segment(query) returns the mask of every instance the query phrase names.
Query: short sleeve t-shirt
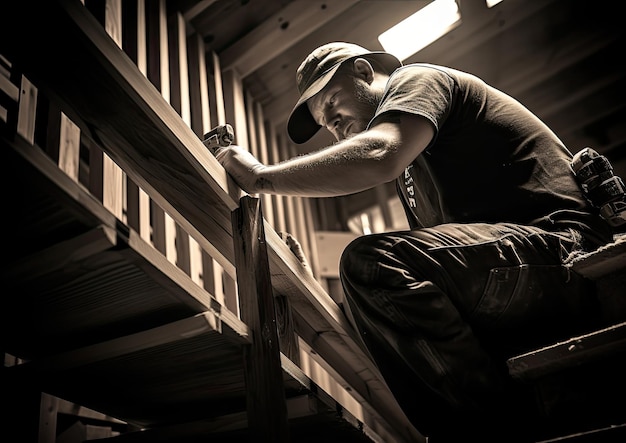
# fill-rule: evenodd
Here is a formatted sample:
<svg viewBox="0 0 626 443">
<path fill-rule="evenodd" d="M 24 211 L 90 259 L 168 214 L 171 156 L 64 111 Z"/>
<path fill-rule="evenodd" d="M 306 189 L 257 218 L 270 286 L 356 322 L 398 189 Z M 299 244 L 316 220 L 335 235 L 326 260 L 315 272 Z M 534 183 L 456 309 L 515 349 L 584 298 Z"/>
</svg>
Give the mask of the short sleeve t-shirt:
<svg viewBox="0 0 626 443">
<path fill-rule="evenodd" d="M 427 64 L 410 64 L 397 69 L 389 79 L 382 100 L 370 127 L 380 115 L 391 112 L 409 113 L 425 117 L 434 125 L 436 134 L 430 146 L 410 164 L 396 181 L 397 190 L 412 228 L 425 227 L 447 222 L 463 222 L 513 223 L 533 225 L 552 230 L 570 227 L 582 231 L 600 244 L 610 240 L 612 232 L 586 200 L 570 168 L 571 154 L 553 132 L 538 118 L 519 102 L 473 75 L 449 68 Z"/>
</svg>

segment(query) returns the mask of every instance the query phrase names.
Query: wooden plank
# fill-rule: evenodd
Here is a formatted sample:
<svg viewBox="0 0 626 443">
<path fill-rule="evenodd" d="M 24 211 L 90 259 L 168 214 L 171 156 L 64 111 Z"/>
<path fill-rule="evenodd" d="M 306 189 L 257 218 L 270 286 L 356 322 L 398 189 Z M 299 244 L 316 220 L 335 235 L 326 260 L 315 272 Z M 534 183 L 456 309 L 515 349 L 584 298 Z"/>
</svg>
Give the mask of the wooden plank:
<svg viewBox="0 0 626 443">
<path fill-rule="evenodd" d="M 123 50 L 132 60 L 142 74 L 147 76 L 147 54 L 146 31 L 146 17 L 145 0 L 128 0 L 121 3 L 122 7 Z M 127 177 L 126 192 L 126 219 L 130 226 L 138 232 L 145 241 L 150 242 L 151 237 L 150 216 L 150 200 L 147 194 L 131 178 Z"/>
<path fill-rule="evenodd" d="M 211 123 L 209 103 L 208 77 L 206 63 L 206 54 L 204 50 L 204 44 L 201 35 L 194 33 L 187 38 L 187 44 L 189 55 L 189 75 L 190 79 L 189 83 L 190 95 L 196 99 L 190 101 L 191 111 L 191 127 L 200 138 L 211 129 Z"/>
<path fill-rule="evenodd" d="M 626 440 L 626 424 L 621 423 L 603 427 L 602 427 L 588 431 L 579 432 L 539 441 L 536 443 L 614 443 L 624 441 Z"/>
<path fill-rule="evenodd" d="M 146 3 L 147 27 L 147 33 L 148 45 L 147 49 L 148 65 L 147 77 L 159 91 L 166 102 L 171 104 L 170 84 L 169 53 L 167 31 L 167 16 L 165 0 L 156 0 Z"/>
<path fill-rule="evenodd" d="M 121 47 L 122 42 L 122 29 L 121 25 L 122 21 L 122 4 L 121 0 L 84 0 L 83 2 L 85 6 L 101 24 L 109 36 Z"/>
<path fill-rule="evenodd" d="M 197 315 L 133 334 L 58 354 L 45 358 L 9 368 L 14 372 L 44 371 L 60 371 L 92 364 L 97 362 L 115 358 L 166 344 L 188 339 L 208 333 L 225 333 L 234 346 L 242 346 L 250 344 L 248 334 L 235 333 L 229 328 L 223 328 L 221 319 L 218 314 L 212 311 L 207 311 Z"/>
<path fill-rule="evenodd" d="M 147 20 L 147 33 L 149 44 L 147 48 L 147 59 L 153 62 L 148 64 L 148 70 L 147 75 L 152 84 L 160 91 L 161 95 L 180 116 L 180 111 L 177 107 L 178 103 L 178 96 L 174 87 L 175 93 L 172 98 L 170 82 L 171 76 L 175 82 L 178 78 L 175 72 L 170 72 L 170 53 L 176 53 L 176 47 L 169 51 L 168 38 L 167 14 L 164 0 L 149 2 L 149 7 L 146 8 Z M 161 204 L 151 199 L 150 205 L 152 234 L 151 239 L 154 246 L 174 264 L 176 259 L 173 245 L 175 236 L 173 223 Z"/>
<path fill-rule="evenodd" d="M 272 207 L 274 211 L 274 216 L 273 218 L 274 222 L 273 226 L 276 232 L 286 231 L 284 201 L 284 197 L 280 195 L 272 195 Z M 268 146 L 268 164 L 277 163 L 281 161 L 278 149 L 278 143 L 274 127 L 270 125 L 267 127 L 269 148 Z"/>
<path fill-rule="evenodd" d="M 126 178 L 125 174 L 121 168 L 104 152 L 102 159 L 102 175 L 101 179 L 103 183 L 103 192 L 102 199 L 103 205 L 115 215 L 120 220 L 125 221 L 124 212 L 124 205 L 126 200 L 124 191 Z"/>
<path fill-rule="evenodd" d="M 38 90 L 26 76 L 22 76 L 20 91 L 20 96 L 18 112 L 17 129 L 17 133 L 23 137 L 27 141 L 31 144 L 34 144 L 35 120 L 37 104 Z"/>
<path fill-rule="evenodd" d="M 85 188 L 79 185 L 67 175 L 61 172 L 56 164 L 38 147 L 29 144 L 20 137 L 13 140 L 0 139 L 0 144 L 5 152 L 12 154 L 11 163 L 21 171 L 21 179 L 25 180 L 32 186 L 37 186 L 50 191 L 51 195 L 59 198 L 63 205 L 75 215 L 79 220 L 95 227 L 97 223 L 112 229 L 116 226 L 115 217 L 103 207 L 101 203 L 91 194 L 85 191 Z M 94 222 L 97 218 L 98 222 Z"/>
<path fill-rule="evenodd" d="M 230 273 L 234 276 L 230 213 L 238 203 L 227 195 L 226 173 L 197 137 L 133 63 L 111 39 L 85 8 L 73 1 L 59 0 L 34 5 L 29 1 L 4 3 L 3 8 L 0 44 L 7 57 L 20 62 L 20 66 L 63 103 L 66 114 L 76 122 L 83 121 L 89 128 L 90 134 L 132 178 L 143 189 L 192 236 Z M 35 29 L 49 37 L 40 41 L 29 37 L 29 29 Z M 81 88 L 74 86 L 84 84 L 85 77 L 98 87 Z M 16 35 L 6 36 L 7 29 L 15 29 Z M 182 202 L 195 201 L 196 205 L 187 205 Z M 174 175 L 171 170 L 173 164 L 178 168 Z M 11 26 L 7 22 L 6 17 L 11 17 Z M 74 118 L 74 114 L 80 115 L 81 119 Z"/>
<path fill-rule="evenodd" d="M 14 260 L 2 270 L 2 277 L 11 281 L 18 281 L 26 279 L 34 279 L 40 275 L 63 269 L 67 264 L 78 261 L 110 248 L 117 244 L 115 231 L 109 227 L 103 225 L 97 228 L 75 237 L 18 260 Z"/>
<path fill-rule="evenodd" d="M 134 181 L 165 205 L 187 232 L 209 239 L 203 246 L 212 247 L 227 266 L 233 262 L 230 210 L 239 204 L 228 195 L 225 172 L 206 150 L 200 141 L 139 71 L 83 11 L 69 2 L 48 2 L 33 8 L 29 1 L 5 4 L 2 8 L 18 17 L 28 17 L 17 29 L 17 43 L 9 45 L 11 52 L 20 58 L 26 70 L 31 73 L 70 109 L 84 120 L 89 131 L 124 168 L 132 173 Z M 336 355 L 328 355 L 331 363 L 341 358 L 345 343 L 351 355 L 363 360 L 362 368 L 374 368 L 355 341 L 342 313 L 313 277 L 303 270 L 287 246 L 274 232 L 267 240 L 270 256 L 270 264 L 277 288 L 293 294 L 303 315 L 320 333 L 326 330 L 335 331 L 329 340 Z M 27 37 L 33 26 L 51 36 L 47 41 L 30 44 Z M 98 88 L 73 88 L 84 79 L 95 75 Z M 402 432 L 411 426 L 396 414 L 392 420 Z M 59 69 L 48 69 L 52 60 L 59 62 Z M 8 27 L 0 25 L 0 33 L 3 38 Z M 389 392 L 381 395 L 394 404 Z M 2 48 L 7 47 L 7 39 L 0 38 Z M 71 64 L 77 57 L 83 61 L 80 65 Z M 34 9 L 33 14 L 24 13 L 29 9 Z M 381 383 L 377 374 L 375 382 Z M 3 25 L 8 23 L 0 18 Z"/>
<path fill-rule="evenodd" d="M 191 112 L 188 58 L 186 31 L 186 26 L 182 14 L 178 13 L 174 13 L 168 19 L 168 38 L 169 67 L 171 80 L 171 104 L 178 112 L 185 123 L 191 127 Z"/>
<path fill-rule="evenodd" d="M 253 111 L 255 118 L 255 125 L 258 142 L 259 161 L 264 164 L 269 164 L 269 153 L 267 136 L 266 131 L 266 124 L 261 103 L 255 102 Z M 274 217 L 274 212 L 272 195 L 268 194 L 261 194 L 261 196 L 265 217 L 273 228 L 275 226 Z"/>
<path fill-rule="evenodd" d="M 355 4 L 359 0 L 336 0 L 332 2 L 313 0 L 297 0 L 290 3 L 282 10 L 272 16 L 261 25 L 254 29 L 223 52 L 221 58 L 224 70 L 233 69 L 237 71 L 240 76 L 245 77 L 261 66 L 267 63 L 277 55 Z"/>
<path fill-rule="evenodd" d="M 272 281 L 275 289 L 280 293 L 289 294 L 291 307 L 308 325 L 316 333 L 309 335 L 308 342 L 332 368 L 338 369 L 338 373 L 346 380 L 350 380 L 356 375 L 366 382 L 364 386 L 357 380 L 352 380 L 352 388 L 368 403 L 395 429 L 398 441 L 422 441 L 422 436 L 408 421 L 385 384 L 380 373 L 361 345 L 360 340 L 335 301 L 325 292 L 320 283 L 299 261 L 276 232 L 269 228 L 265 230 L 272 273 Z"/>
<path fill-rule="evenodd" d="M 255 117 L 255 99 L 249 91 L 245 91 L 245 100 L 243 100 L 246 120 L 246 127 L 249 134 L 248 141 L 248 150 L 255 158 L 260 159 L 261 157 L 259 150 L 258 135 L 257 121 Z"/>
<path fill-rule="evenodd" d="M 3 77 L 9 78 L 11 72 L 12 64 L 4 55 L 0 54 L 0 75 L 5 76 Z"/>
<path fill-rule="evenodd" d="M 58 399 L 46 393 L 41 394 L 40 412 L 39 416 L 40 422 L 39 426 L 38 443 L 56 443 L 58 400 Z"/>
<path fill-rule="evenodd" d="M 276 325 L 274 298 L 270 275 L 261 204 L 258 198 L 243 196 L 240 202 L 240 208 L 233 212 L 233 226 L 237 273 L 237 281 L 239 289 L 242 320 L 251 328 L 253 335 L 253 343 L 244 353 L 248 417 L 249 427 L 258 440 L 270 442 L 289 441 L 289 432 L 280 358 L 279 342 Z"/>
<path fill-rule="evenodd" d="M 9 78 L 4 76 L 5 75 L 0 75 L 0 91 L 4 92 L 10 99 L 16 102 L 19 100 L 19 88 L 10 81 Z"/>
<path fill-rule="evenodd" d="M 621 323 L 616 325 L 587 334 L 579 336 L 524 354 L 508 359 L 507 364 L 512 377 L 524 380 L 533 380 L 547 374 L 555 372 L 561 369 L 574 366 L 591 361 L 599 357 L 626 352 L 626 323 Z"/>
<path fill-rule="evenodd" d="M 309 234 L 315 230 L 311 227 L 309 230 L 308 221 L 312 220 L 305 216 L 303 204 L 304 197 L 293 197 L 292 202 L 293 200 L 295 223 L 295 231 L 293 232 L 294 236 L 300 244 L 303 252 L 309 262 L 310 260 L 310 252 L 311 250 L 309 242 Z M 289 156 L 295 158 L 298 154 L 295 147 L 292 143 L 287 144 Z"/>
<path fill-rule="evenodd" d="M 594 251 L 575 257 L 568 265 L 576 272 L 590 279 L 598 279 L 604 276 L 620 270 L 626 272 L 626 235 L 620 235 L 613 242 L 603 246 Z"/>
<path fill-rule="evenodd" d="M 311 270 L 316 278 L 320 279 L 319 260 L 319 255 L 320 253 L 317 247 L 317 241 L 316 243 L 313 212 L 311 208 L 311 199 L 304 198 L 302 199 L 304 215 L 309 227 L 307 234 L 309 240 L 310 254 L 310 262 Z"/>
<path fill-rule="evenodd" d="M 211 64 L 213 68 L 214 88 L 211 90 L 215 93 L 213 109 L 215 108 L 217 125 L 222 125 L 227 123 L 226 119 L 224 94 L 222 76 L 222 71 L 220 59 L 215 52 L 211 52 Z"/>
<path fill-rule="evenodd" d="M 125 174 L 106 153 L 102 153 L 102 176 L 97 178 L 102 181 L 102 199 L 103 205 L 113 213 L 119 220 L 125 220 L 124 207 L 125 197 L 124 192 Z M 107 33 L 120 48 L 122 44 L 122 13 L 121 0 L 106 0 L 105 2 L 99 1 L 94 2 L 90 1 L 85 4 L 94 14 L 94 9 L 100 9 L 100 16 L 96 15 Z"/>
<path fill-rule="evenodd" d="M 188 21 L 190 21 L 198 15 L 200 14 L 212 4 L 217 0 L 200 0 L 195 2 L 194 1 L 194 5 L 186 11 L 184 13 L 184 18 Z"/>
<path fill-rule="evenodd" d="M 163 288 L 175 296 L 181 297 L 181 302 L 188 306 L 196 306 L 200 310 L 211 308 L 219 312 L 222 319 L 236 331 L 241 323 L 232 312 L 225 309 L 206 291 L 196 284 L 180 269 L 172 264 L 134 231 L 126 229 L 91 195 L 85 189 L 59 170 L 55 165 L 39 148 L 28 145 L 23 140 L 20 147 L 13 147 L 11 143 L 3 144 L 3 152 L 11 151 L 24 157 L 30 164 L 33 172 L 19 165 L 20 176 L 32 184 L 45 189 L 70 211 L 73 207 L 77 219 L 89 225 L 103 224 L 79 236 L 58 244 L 21 260 L 13 262 L 11 267 L 4 267 L 3 278 L 16 281 L 20 279 L 31 280 L 41 274 L 66 269 L 66 264 L 79 263 L 88 257 L 113 248 L 154 280 Z M 18 167 L 17 159 L 11 159 L 12 164 Z"/>
<path fill-rule="evenodd" d="M 179 226 L 175 224 L 175 238 L 174 236 L 175 243 L 173 246 L 176 252 L 176 257 L 175 264 L 182 270 L 189 275 L 191 275 L 191 253 L 191 237 Z"/>
<path fill-rule="evenodd" d="M 58 162 L 60 169 L 77 182 L 79 181 L 79 166 L 80 144 L 80 130 L 77 125 L 72 122 L 65 114 L 61 113 L 60 130 L 59 134 L 60 136 L 59 149 L 58 147 L 59 157 Z"/>
<path fill-rule="evenodd" d="M 241 76 L 236 71 L 230 70 L 225 70 L 222 76 L 222 82 L 224 93 L 224 103 L 226 119 L 233 127 L 235 138 L 235 143 L 245 149 L 250 150 L 250 145 L 248 135 L 248 120 L 245 103 L 245 93 Z"/>
<path fill-rule="evenodd" d="M 61 413 L 103 422 L 109 422 L 113 424 L 123 425 L 124 422 L 113 417 L 108 416 L 97 411 L 92 410 L 81 405 L 78 405 L 62 399 L 57 399 L 58 412 Z"/>
<path fill-rule="evenodd" d="M 235 143 L 245 149 L 249 149 L 248 128 L 248 124 L 245 105 L 244 90 L 242 80 L 233 70 L 222 73 L 224 74 L 220 76 L 216 76 L 223 88 L 222 102 L 223 108 L 223 116 L 233 127 L 235 138 Z M 230 307 L 241 306 L 237 293 L 236 283 L 232 276 L 222 276 L 225 304 Z M 235 200 L 239 199 L 243 195 L 243 191 L 237 186 L 229 175 L 227 182 L 229 195 Z M 216 88 L 218 83 L 216 80 Z"/>
</svg>

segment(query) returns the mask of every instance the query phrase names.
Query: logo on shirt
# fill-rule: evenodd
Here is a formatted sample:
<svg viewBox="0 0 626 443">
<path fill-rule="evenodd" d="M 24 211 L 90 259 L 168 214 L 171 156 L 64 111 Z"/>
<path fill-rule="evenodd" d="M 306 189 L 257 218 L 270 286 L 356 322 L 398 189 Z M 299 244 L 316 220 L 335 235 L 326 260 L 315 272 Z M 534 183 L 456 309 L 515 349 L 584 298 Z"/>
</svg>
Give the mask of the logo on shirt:
<svg viewBox="0 0 626 443">
<path fill-rule="evenodd" d="M 414 180 L 411 174 L 411 170 L 413 167 L 413 165 L 409 165 L 409 166 L 405 168 L 404 177 L 404 182 L 405 188 L 407 195 L 407 202 L 412 209 L 417 207 L 415 196 Z"/>
</svg>

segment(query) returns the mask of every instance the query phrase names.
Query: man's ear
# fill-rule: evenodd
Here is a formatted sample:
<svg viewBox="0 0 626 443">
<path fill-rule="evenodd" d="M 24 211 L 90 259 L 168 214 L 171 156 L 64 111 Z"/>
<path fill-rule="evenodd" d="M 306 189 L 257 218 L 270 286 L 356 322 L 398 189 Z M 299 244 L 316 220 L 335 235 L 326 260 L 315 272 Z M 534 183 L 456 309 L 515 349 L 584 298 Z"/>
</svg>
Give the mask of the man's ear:
<svg viewBox="0 0 626 443">
<path fill-rule="evenodd" d="M 359 57 L 354 60 L 353 65 L 353 70 L 355 76 L 362 79 L 370 84 L 373 82 L 374 76 L 374 69 L 370 62 L 364 58 Z"/>
</svg>

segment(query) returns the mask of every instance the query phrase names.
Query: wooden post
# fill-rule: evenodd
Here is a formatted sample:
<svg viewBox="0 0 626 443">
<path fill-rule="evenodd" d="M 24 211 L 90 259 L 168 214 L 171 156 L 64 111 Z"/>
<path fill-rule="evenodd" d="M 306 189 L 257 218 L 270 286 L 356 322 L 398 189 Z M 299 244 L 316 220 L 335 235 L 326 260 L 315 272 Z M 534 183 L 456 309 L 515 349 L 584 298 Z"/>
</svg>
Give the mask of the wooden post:
<svg viewBox="0 0 626 443">
<path fill-rule="evenodd" d="M 250 435 L 257 441 L 266 442 L 289 442 L 287 413 L 275 312 L 273 291 L 271 285 L 269 265 L 260 200 L 256 197 L 244 196 L 240 200 L 240 207 L 232 212 L 233 232 L 237 278 L 241 308 L 241 317 L 251 330 L 253 335 L 253 344 L 244 351 L 244 357 L 247 399 L 247 411 Z"/>
</svg>

